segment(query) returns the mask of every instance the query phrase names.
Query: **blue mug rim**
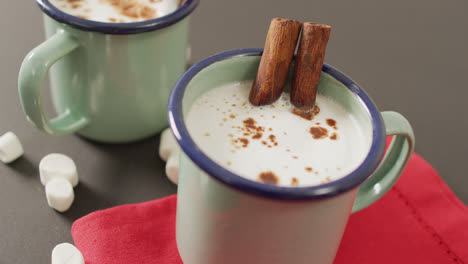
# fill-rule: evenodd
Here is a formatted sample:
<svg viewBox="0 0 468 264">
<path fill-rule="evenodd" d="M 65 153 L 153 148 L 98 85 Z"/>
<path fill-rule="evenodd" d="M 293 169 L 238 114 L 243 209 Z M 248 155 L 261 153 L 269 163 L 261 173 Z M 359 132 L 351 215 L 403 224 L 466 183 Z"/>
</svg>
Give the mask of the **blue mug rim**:
<svg viewBox="0 0 468 264">
<path fill-rule="evenodd" d="M 89 20 L 68 14 L 62 11 L 49 2 L 49 0 L 36 0 L 36 2 L 45 14 L 59 22 L 67 24 L 75 28 L 87 31 L 98 32 L 106 34 L 133 34 L 147 32 L 167 27 L 178 22 L 188 16 L 196 8 L 199 3 L 199 0 L 186 0 L 182 6 L 181 6 L 175 11 L 165 16 L 140 22 L 122 23 L 102 22 Z"/>
<path fill-rule="evenodd" d="M 168 118 L 170 127 L 179 145 L 186 155 L 201 169 L 209 175 L 220 182 L 235 189 L 252 194 L 269 198 L 288 200 L 306 200 L 328 198 L 348 191 L 355 188 L 369 177 L 378 166 L 385 150 L 385 130 L 383 120 L 380 113 L 372 100 L 360 86 L 347 76 L 331 66 L 324 64 L 322 71 L 327 73 L 346 86 L 355 96 L 359 97 L 370 116 L 372 127 L 372 140 L 370 150 L 363 162 L 353 171 L 339 180 L 317 186 L 301 187 L 285 187 L 261 183 L 246 179 L 224 168 L 208 157 L 197 145 L 190 136 L 183 118 L 182 103 L 186 88 L 193 77 L 205 68 L 217 62 L 241 56 L 262 56 L 263 49 L 248 48 L 228 51 L 209 57 L 199 62 L 186 71 L 176 83 L 169 98 L 168 107 Z"/>
</svg>

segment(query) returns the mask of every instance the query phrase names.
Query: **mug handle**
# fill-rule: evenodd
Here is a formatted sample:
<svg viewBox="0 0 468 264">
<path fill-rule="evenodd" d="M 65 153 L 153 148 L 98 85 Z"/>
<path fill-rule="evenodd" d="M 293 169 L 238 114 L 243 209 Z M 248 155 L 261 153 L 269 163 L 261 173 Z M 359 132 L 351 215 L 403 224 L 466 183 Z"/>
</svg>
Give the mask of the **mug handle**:
<svg viewBox="0 0 468 264">
<path fill-rule="evenodd" d="M 414 150 L 415 142 L 414 134 L 411 126 L 407 119 L 397 112 L 381 112 L 384 122 L 387 136 L 393 135 L 393 139 L 388 148 L 384 157 L 379 165 L 370 178 L 363 183 L 359 188 L 352 210 L 353 213 L 363 209 L 367 207 L 382 197 L 385 193 L 389 191 L 399 178 L 407 164 Z"/>
<path fill-rule="evenodd" d="M 20 70 L 18 81 L 19 92 L 21 104 L 28 120 L 34 124 L 39 129 L 50 134 L 58 135 L 72 133 L 84 127 L 89 123 L 88 119 L 76 111 L 69 108 L 55 118 L 49 120 L 44 110 L 42 94 L 43 93 L 44 81 L 51 66 L 60 59 L 79 47 L 79 42 L 71 35 L 63 30 L 58 31 L 44 42 L 35 48 L 25 57 Z"/>
</svg>

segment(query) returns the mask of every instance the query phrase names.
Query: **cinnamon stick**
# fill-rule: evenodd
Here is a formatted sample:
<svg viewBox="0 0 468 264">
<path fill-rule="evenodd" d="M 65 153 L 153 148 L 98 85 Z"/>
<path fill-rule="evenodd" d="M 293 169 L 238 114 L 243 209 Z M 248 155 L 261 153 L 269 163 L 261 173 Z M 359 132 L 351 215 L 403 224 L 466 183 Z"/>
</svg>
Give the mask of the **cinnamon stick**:
<svg viewBox="0 0 468 264">
<path fill-rule="evenodd" d="M 296 46 L 302 24 L 301 22 L 282 18 L 273 18 L 271 21 L 265 44 L 264 50 L 255 80 L 250 91 L 249 99 L 252 104 L 257 106 L 270 104 L 277 100 L 283 91 L 286 81 Z"/>
<path fill-rule="evenodd" d="M 291 95 L 291 102 L 300 112 L 305 113 L 313 111 L 315 106 L 316 96 L 318 86 L 322 69 L 326 48 L 331 31 L 331 27 L 327 25 L 312 23 L 307 22 L 303 24 L 302 35 L 300 40 L 295 62 L 290 97 Z"/>
</svg>

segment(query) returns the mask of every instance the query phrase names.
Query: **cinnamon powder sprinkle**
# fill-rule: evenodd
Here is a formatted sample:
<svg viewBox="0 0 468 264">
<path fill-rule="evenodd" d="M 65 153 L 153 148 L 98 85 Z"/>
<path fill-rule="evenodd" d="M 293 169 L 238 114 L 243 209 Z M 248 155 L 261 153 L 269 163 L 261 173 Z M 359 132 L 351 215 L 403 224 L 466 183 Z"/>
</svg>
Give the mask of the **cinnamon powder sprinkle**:
<svg viewBox="0 0 468 264">
<path fill-rule="evenodd" d="M 297 186 L 299 183 L 298 179 L 294 177 L 293 177 L 291 181 L 291 183 L 293 186 Z"/>
<path fill-rule="evenodd" d="M 322 139 L 328 137 L 328 130 L 326 128 L 320 127 L 311 127 L 310 129 L 310 133 L 314 139 Z"/>
<path fill-rule="evenodd" d="M 272 135 L 268 135 L 270 136 L 268 137 L 272 143 L 274 143 L 276 139 L 275 135 L 271 134 Z"/>
<path fill-rule="evenodd" d="M 258 139 L 262 138 L 263 134 L 261 133 L 257 133 L 251 137 L 253 138 L 251 139 Z"/>
<path fill-rule="evenodd" d="M 310 167 L 305 167 L 305 169 L 307 172 L 311 172 L 314 170 Z"/>
<path fill-rule="evenodd" d="M 249 142 L 249 140 L 245 138 L 239 138 L 239 141 L 243 144 L 242 147 L 246 148 L 248 146 Z"/>
<path fill-rule="evenodd" d="M 121 14 L 130 18 L 147 20 L 152 19 L 157 17 L 155 9 L 136 0 L 127 0 L 123 1 L 119 0 L 107 0 L 107 2 L 116 8 Z"/>
<path fill-rule="evenodd" d="M 327 125 L 328 125 L 336 130 L 337 128 L 337 122 L 333 119 L 329 119 L 331 118 L 327 119 L 326 120 Z"/>
<path fill-rule="evenodd" d="M 241 130 L 244 131 L 249 134 L 252 135 L 252 139 L 260 139 L 263 135 L 264 130 L 265 132 L 265 128 L 261 126 L 258 126 L 256 121 L 252 118 L 248 118 L 244 120 L 243 121 L 243 127 L 240 127 Z"/>
<path fill-rule="evenodd" d="M 255 129 L 256 129 L 256 122 L 255 120 L 251 118 L 248 118 L 244 120 L 243 123 L 246 128 Z"/>
<path fill-rule="evenodd" d="M 144 18 L 143 19 L 147 20 L 151 19 L 156 18 L 156 10 L 148 6 L 142 6 L 140 10 L 140 17 Z"/>
<path fill-rule="evenodd" d="M 271 171 L 267 171 L 269 172 L 264 172 L 260 173 L 258 177 L 259 181 L 260 181 L 267 184 L 271 184 L 275 185 L 278 184 L 279 179 L 277 175 L 276 175 Z"/>
</svg>

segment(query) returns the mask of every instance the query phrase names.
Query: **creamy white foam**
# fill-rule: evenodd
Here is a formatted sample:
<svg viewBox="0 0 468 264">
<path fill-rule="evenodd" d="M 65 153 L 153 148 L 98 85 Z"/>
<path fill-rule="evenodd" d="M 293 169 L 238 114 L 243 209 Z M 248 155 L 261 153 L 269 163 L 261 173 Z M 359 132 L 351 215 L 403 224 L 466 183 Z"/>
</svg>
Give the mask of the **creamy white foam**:
<svg viewBox="0 0 468 264">
<path fill-rule="evenodd" d="M 282 186 L 313 186 L 336 180 L 346 175 L 358 167 L 368 153 L 370 146 L 370 140 L 365 138 L 361 127 L 356 119 L 333 100 L 321 95 L 317 95 L 317 103 L 321 111 L 311 120 L 307 120 L 292 113 L 293 108 L 289 102 L 289 93 L 284 93 L 278 101 L 269 106 L 255 107 L 248 102 L 248 96 L 253 81 L 228 84 L 209 91 L 201 96 L 195 101 L 186 117 L 187 126 L 190 134 L 199 147 L 211 158 L 224 167 L 239 175 L 252 180 L 276 184 Z"/>
<path fill-rule="evenodd" d="M 49 0 L 52 5 L 69 14 L 79 17 L 95 21 L 108 22 L 123 23 L 143 21 L 160 17 L 167 15 L 175 11 L 184 1 L 182 0 Z"/>
</svg>

